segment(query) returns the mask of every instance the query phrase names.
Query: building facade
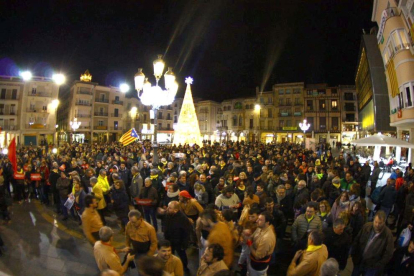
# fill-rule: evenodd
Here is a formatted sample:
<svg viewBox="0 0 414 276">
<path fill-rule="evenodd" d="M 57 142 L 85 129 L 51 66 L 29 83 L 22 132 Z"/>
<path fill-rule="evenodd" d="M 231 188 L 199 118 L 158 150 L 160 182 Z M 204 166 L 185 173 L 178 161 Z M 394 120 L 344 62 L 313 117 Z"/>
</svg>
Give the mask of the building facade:
<svg viewBox="0 0 414 276">
<path fill-rule="evenodd" d="M 412 12 L 414 8 L 414 1 L 410 0 L 406 0 L 394 1 L 396 0 L 383 1 L 375 0 L 373 5 L 372 20 L 378 24 L 377 43 L 383 59 L 383 66 L 386 77 L 390 104 L 390 125 L 397 128 L 397 137 L 408 141 L 414 144 L 414 55 L 413 43 L 414 39 L 414 15 Z M 410 152 L 409 160 L 413 161 L 414 157 Z"/>
<path fill-rule="evenodd" d="M 370 34 L 363 34 L 361 38 L 361 43 L 356 74 L 355 80 L 358 103 L 357 106 L 358 110 L 359 128 L 359 137 L 365 137 L 379 132 L 384 133 L 395 133 L 395 128 L 390 126 L 390 117 L 383 114 L 390 114 L 389 98 L 387 85 L 382 57 L 378 47 L 377 40 L 374 29 L 372 29 Z"/>
<path fill-rule="evenodd" d="M 125 94 L 121 92 L 119 88 L 110 86 L 102 86 L 97 83 L 92 82 L 92 77 L 88 71 L 81 75 L 80 81 L 75 81 L 72 85 L 69 92 L 61 100 L 65 102 L 59 110 L 59 141 L 95 142 L 98 143 L 104 142 L 117 141 L 125 130 L 123 126 L 123 122 L 129 115 L 124 112 L 124 106 Z M 81 123 L 78 128 L 73 128 L 72 123 L 77 122 Z"/>
<path fill-rule="evenodd" d="M 5 147 L 10 143 L 11 139 L 16 138 L 17 145 L 43 145 L 55 143 L 56 117 L 58 102 L 59 86 L 49 78 L 41 77 L 34 77 L 28 81 L 24 81 L 19 77 L 10 77 L 2 76 L 0 79 L 0 126 L 2 130 L 0 134 L 0 146 Z"/>
<path fill-rule="evenodd" d="M 324 142 L 335 143 L 341 141 L 341 115 L 340 92 L 337 87 L 330 87 L 326 84 L 308 84 L 305 88 L 306 91 L 304 97 L 304 113 L 308 123 L 311 125 L 309 131 L 308 129 L 307 137 L 311 137 L 310 135 L 315 138 L 317 143 Z"/>
<path fill-rule="evenodd" d="M 355 86 L 340 85 L 338 88 L 340 97 L 339 103 L 341 107 L 342 132 L 341 133 L 342 137 L 341 143 L 347 144 L 354 140 L 358 139 L 359 123 L 358 110 L 357 106 L 358 106 L 357 94 Z"/>
</svg>

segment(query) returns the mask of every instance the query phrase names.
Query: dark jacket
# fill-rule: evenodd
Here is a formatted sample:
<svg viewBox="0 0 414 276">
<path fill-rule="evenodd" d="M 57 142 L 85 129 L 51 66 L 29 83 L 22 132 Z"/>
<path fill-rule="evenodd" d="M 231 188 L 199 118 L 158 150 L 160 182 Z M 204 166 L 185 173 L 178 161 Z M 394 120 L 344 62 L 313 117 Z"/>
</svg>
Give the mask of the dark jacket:
<svg viewBox="0 0 414 276">
<path fill-rule="evenodd" d="M 71 184 L 69 179 L 67 178 L 59 178 L 56 185 L 58 192 L 59 190 L 59 195 L 62 200 L 65 199 L 67 199 L 68 196 L 71 192 Z"/>
<path fill-rule="evenodd" d="M 157 191 L 154 187 L 150 186 L 151 187 L 143 187 L 141 190 L 139 197 L 141 199 L 151 199 L 152 201 L 151 206 L 144 206 L 143 205 L 144 209 L 151 207 L 157 206 L 158 200 L 158 195 Z"/>
<path fill-rule="evenodd" d="M 120 169 L 118 172 L 119 176 L 123 181 L 126 187 L 129 187 L 131 183 L 132 176 L 129 169 L 126 168 L 123 170 Z"/>
<path fill-rule="evenodd" d="M 364 218 L 360 212 L 358 212 L 358 213 L 354 215 L 352 213 L 350 216 L 350 220 L 349 225 L 352 229 L 352 236 L 353 240 L 355 239 L 359 232 L 362 228 L 364 224 Z"/>
<path fill-rule="evenodd" d="M 188 247 L 189 239 L 190 234 L 192 230 L 192 227 L 188 218 L 182 211 L 178 211 L 177 213 L 173 215 L 167 214 L 159 216 L 163 221 L 164 229 L 164 236 L 166 240 L 170 241 L 173 247 L 183 248 L 184 249 Z"/>
<path fill-rule="evenodd" d="M 324 243 L 327 247 L 329 254 L 329 258 L 334 258 L 338 261 L 340 270 L 344 270 L 347 264 L 348 254 L 351 244 L 351 237 L 345 230 L 341 235 L 337 235 L 331 226 L 323 231 L 324 235 Z"/>
<path fill-rule="evenodd" d="M 124 218 L 128 217 L 129 209 L 128 202 L 128 196 L 124 187 L 119 189 L 112 189 L 111 197 L 114 202 L 113 203 L 113 208 L 118 218 Z"/>
<path fill-rule="evenodd" d="M 381 207 L 390 208 L 395 204 L 397 195 L 397 192 L 394 185 L 387 185 L 381 192 L 380 194 L 379 201 L 381 205 Z"/>
<path fill-rule="evenodd" d="M 52 170 L 49 175 L 49 183 L 51 184 L 51 188 L 52 192 L 56 192 L 57 191 L 57 187 L 56 187 L 58 179 L 60 178 L 60 173 L 58 172 L 56 172 Z"/>
<path fill-rule="evenodd" d="M 402 247 L 397 249 L 394 253 L 392 259 L 389 263 L 388 265 L 389 269 L 387 269 L 388 275 L 409 276 L 410 276 L 414 275 L 414 254 L 409 254 L 408 251 L 408 246 L 404 247 Z M 404 255 L 410 258 L 406 259 L 402 264 L 402 261 L 404 257 Z"/>
<path fill-rule="evenodd" d="M 372 222 L 367 222 L 363 227 L 355 239 L 353 243 L 352 250 L 351 254 L 354 265 L 360 265 L 365 268 L 377 269 L 382 270 L 391 258 L 393 254 L 394 246 L 394 239 L 392 233 L 389 228 L 385 226 L 382 232 L 380 233 L 366 250 L 365 249 L 370 237 L 374 232 Z"/>
</svg>

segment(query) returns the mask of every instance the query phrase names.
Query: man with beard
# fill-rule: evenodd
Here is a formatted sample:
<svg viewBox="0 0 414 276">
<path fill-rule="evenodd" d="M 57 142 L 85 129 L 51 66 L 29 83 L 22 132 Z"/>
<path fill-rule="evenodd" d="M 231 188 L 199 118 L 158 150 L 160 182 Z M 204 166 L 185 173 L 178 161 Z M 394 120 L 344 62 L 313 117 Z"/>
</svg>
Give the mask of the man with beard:
<svg viewBox="0 0 414 276">
<path fill-rule="evenodd" d="M 165 271 L 170 274 L 176 276 L 183 276 L 184 274 L 183 269 L 183 265 L 180 259 L 174 255 L 172 253 L 171 243 L 167 240 L 160 240 L 158 243 L 158 252 L 155 256 L 165 263 L 164 270 Z"/>
<path fill-rule="evenodd" d="M 309 200 L 310 196 L 309 190 L 306 187 L 306 181 L 302 180 L 300 180 L 295 188 L 294 195 L 294 201 L 293 205 L 294 207 L 297 206 L 298 203 L 303 201 L 304 199 Z"/>
<path fill-rule="evenodd" d="M 286 190 L 285 185 L 278 185 L 276 189 L 276 194 L 274 198 L 274 202 L 275 206 L 276 207 L 281 211 L 282 211 L 286 219 L 293 218 L 293 208 L 292 197 L 286 195 Z"/>
<path fill-rule="evenodd" d="M 218 244 L 210 244 L 206 249 L 202 257 L 201 258 L 201 264 L 197 272 L 197 276 L 210 276 L 215 275 L 219 272 L 224 270 L 228 270 L 228 268 L 224 262 L 223 260 L 224 254 L 223 248 Z"/>
<path fill-rule="evenodd" d="M 84 200 L 86 208 L 82 214 L 82 225 L 83 231 L 86 237 L 93 246 L 98 239 L 99 241 L 99 231 L 103 226 L 103 224 L 100 216 L 96 209 L 97 209 L 98 205 L 96 198 L 92 195 L 86 195 Z"/>
<path fill-rule="evenodd" d="M 385 266 L 391 258 L 394 250 L 394 241 L 392 233 L 389 228 L 385 224 L 386 216 L 385 212 L 380 210 L 375 214 L 374 221 L 365 224 L 355 239 L 353 243 L 351 255 L 354 265 L 354 269 L 352 273 L 353 276 L 359 276 L 360 274 L 369 275 L 381 275 Z"/>
<path fill-rule="evenodd" d="M 192 230 L 192 226 L 189 220 L 186 216 L 180 209 L 179 202 L 175 201 L 171 201 L 168 205 L 167 209 L 158 208 L 159 217 L 163 220 L 163 227 L 164 235 L 165 239 L 169 240 L 171 244 L 172 252 L 177 252 L 178 255 L 183 263 L 184 271 L 188 273 L 189 271 L 188 266 L 188 261 L 186 251 L 189 242 L 189 238 Z"/>
</svg>

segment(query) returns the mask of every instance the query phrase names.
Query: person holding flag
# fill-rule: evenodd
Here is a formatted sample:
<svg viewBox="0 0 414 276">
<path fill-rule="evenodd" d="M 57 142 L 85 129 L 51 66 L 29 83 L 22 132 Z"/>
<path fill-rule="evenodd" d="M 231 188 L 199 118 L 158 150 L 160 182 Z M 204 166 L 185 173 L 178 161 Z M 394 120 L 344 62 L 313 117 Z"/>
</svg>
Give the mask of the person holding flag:
<svg viewBox="0 0 414 276">
<path fill-rule="evenodd" d="M 130 130 L 123 134 L 119 140 L 123 145 L 124 146 L 126 146 L 138 139 L 138 135 L 135 129 L 136 128 L 131 128 Z"/>
</svg>

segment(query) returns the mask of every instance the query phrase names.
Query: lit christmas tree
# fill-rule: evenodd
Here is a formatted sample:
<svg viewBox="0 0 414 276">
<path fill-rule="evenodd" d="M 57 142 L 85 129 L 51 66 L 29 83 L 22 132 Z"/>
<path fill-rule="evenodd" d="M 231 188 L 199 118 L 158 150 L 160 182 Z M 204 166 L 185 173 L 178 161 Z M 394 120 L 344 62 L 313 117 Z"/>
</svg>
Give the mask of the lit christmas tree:
<svg viewBox="0 0 414 276">
<path fill-rule="evenodd" d="M 191 144 L 189 145 L 197 144 L 201 146 L 202 142 L 198 121 L 193 101 L 191 89 L 191 84 L 193 83 L 193 79 L 190 76 L 185 79 L 187 86 L 177 125 L 175 126 L 174 140 L 173 144 L 177 145 L 180 144 Z"/>
</svg>

